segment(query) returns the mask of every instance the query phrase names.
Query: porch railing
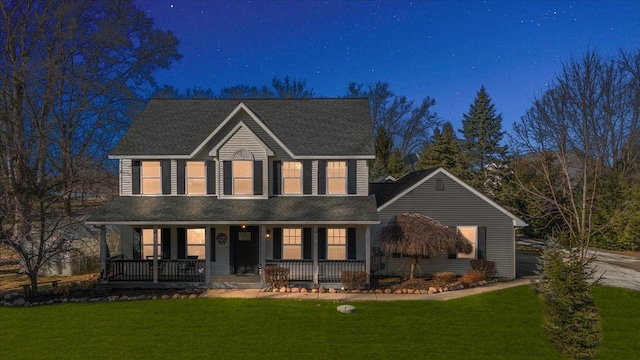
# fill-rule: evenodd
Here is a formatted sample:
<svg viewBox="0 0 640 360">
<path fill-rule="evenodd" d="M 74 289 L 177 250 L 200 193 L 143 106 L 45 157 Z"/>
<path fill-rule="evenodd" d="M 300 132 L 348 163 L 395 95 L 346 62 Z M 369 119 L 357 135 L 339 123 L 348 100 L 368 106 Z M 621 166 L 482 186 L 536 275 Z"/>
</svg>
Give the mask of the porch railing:
<svg viewBox="0 0 640 360">
<path fill-rule="evenodd" d="M 318 282 L 340 282 L 341 274 L 343 270 L 358 271 L 365 271 L 366 267 L 364 260 L 318 260 Z M 313 281 L 314 272 L 312 260 L 266 260 L 266 266 L 273 265 L 289 268 L 290 271 L 289 276 L 290 281 Z"/>
<path fill-rule="evenodd" d="M 191 259 L 170 259 L 164 260 L 158 260 L 158 282 L 205 282 L 205 260 Z M 153 260 L 136 260 L 106 259 L 106 276 L 108 281 L 149 282 L 153 282 Z"/>
</svg>

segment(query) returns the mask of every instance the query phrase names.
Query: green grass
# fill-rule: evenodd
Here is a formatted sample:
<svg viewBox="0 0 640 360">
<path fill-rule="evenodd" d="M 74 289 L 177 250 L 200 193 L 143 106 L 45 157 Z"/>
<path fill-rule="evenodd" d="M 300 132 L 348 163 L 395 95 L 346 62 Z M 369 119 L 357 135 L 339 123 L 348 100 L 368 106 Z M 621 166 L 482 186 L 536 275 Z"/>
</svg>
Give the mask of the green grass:
<svg viewBox="0 0 640 360">
<path fill-rule="evenodd" d="M 29 308 L 0 308 L 0 358 L 81 358 L 85 359 L 114 358 L 192 358 L 241 359 L 292 358 L 315 359 L 353 358 L 382 359 L 393 358 L 428 359 L 560 359 L 541 329 L 540 301 L 528 285 L 445 302 L 424 301 L 371 302 L 355 303 L 356 314 L 341 314 L 336 311 L 338 303 L 318 301 L 243 299 L 209 299 L 146 301 L 89 304 L 70 304 Z M 640 320 L 640 292 L 605 287 L 596 289 L 595 296 L 602 313 L 604 340 L 597 359 L 630 359 L 640 354 L 640 333 L 636 330 Z"/>
</svg>

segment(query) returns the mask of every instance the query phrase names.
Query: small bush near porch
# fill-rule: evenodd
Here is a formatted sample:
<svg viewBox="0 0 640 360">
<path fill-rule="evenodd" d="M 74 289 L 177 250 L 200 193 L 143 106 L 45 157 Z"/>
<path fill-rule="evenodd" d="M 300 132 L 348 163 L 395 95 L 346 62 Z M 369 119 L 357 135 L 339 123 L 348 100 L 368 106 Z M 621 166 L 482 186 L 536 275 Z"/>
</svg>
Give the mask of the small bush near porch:
<svg viewBox="0 0 640 360">
<path fill-rule="evenodd" d="M 0 308 L 0 354 L 7 359 L 56 358 L 75 359 L 151 358 L 186 359 L 266 359 L 299 358 L 304 359 L 359 358 L 392 359 L 561 359 L 543 333 L 540 300 L 529 285 L 446 302 L 424 301 L 369 302 L 355 303 L 358 312 L 344 315 L 336 311 L 337 303 L 326 301 L 304 301 L 249 299 L 206 299 L 53 305 L 31 308 Z M 635 309 L 640 308 L 640 292 L 599 286 L 593 294 L 601 310 L 604 339 L 595 359 L 632 359 L 640 352 L 640 335 L 637 331 L 640 315 Z"/>
</svg>

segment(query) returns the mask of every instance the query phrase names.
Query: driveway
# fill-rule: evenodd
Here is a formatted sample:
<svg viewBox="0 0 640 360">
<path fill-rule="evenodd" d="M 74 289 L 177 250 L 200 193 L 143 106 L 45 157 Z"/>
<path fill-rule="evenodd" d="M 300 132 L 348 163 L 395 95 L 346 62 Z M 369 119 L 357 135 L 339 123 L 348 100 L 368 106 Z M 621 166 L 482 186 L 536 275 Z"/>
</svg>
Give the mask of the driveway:
<svg viewBox="0 0 640 360">
<path fill-rule="evenodd" d="M 596 271 L 595 277 L 600 278 L 603 284 L 611 286 L 631 289 L 640 291 L 640 258 L 624 255 L 599 251 L 590 251 L 590 255 L 594 255 L 593 265 Z M 517 277 L 529 276 L 535 274 L 537 259 L 537 252 L 541 250 L 544 246 L 544 242 L 526 239 L 517 240 L 518 250 L 516 250 L 516 271 Z"/>
</svg>

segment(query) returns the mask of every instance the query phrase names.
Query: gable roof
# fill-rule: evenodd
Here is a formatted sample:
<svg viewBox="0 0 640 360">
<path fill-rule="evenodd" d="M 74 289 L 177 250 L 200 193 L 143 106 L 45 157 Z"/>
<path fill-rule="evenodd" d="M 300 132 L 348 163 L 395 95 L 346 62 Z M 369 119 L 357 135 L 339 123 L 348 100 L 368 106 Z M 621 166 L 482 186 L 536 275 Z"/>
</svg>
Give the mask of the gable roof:
<svg viewBox="0 0 640 360">
<path fill-rule="evenodd" d="M 437 168 L 411 172 L 403 176 L 396 181 L 387 181 L 370 184 L 370 194 L 376 195 L 376 203 L 379 211 L 383 209 L 391 204 L 425 182 L 432 178 L 437 174 L 442 174 L 448 177 L 487 203 L 512 219 L 515 227 L 523 227 L 529 225 L 466 183 L 442 168 Z"/>
<path fill-rule="evenodd" d="M 163 157 L 191 157 L 213 134 L 235 112 L 244 111 L 256 120 L 259 120 L 267 133 L 274 136 L 276 141 L 281 142 L 296 158 L 308 156 L 341 156 L 373 158 L 374 154 L 373 144 L 371 140 L 372 126 L 368 100 L 363 98 L 352 99 L 348 98 L 333 99 L 322 98 L 315 99 L 152 99 L 140 115 L 134 120 L 129 129 L 114 148 L 110 155 L 114 157 L 152 156 Z"/>
</svg>

